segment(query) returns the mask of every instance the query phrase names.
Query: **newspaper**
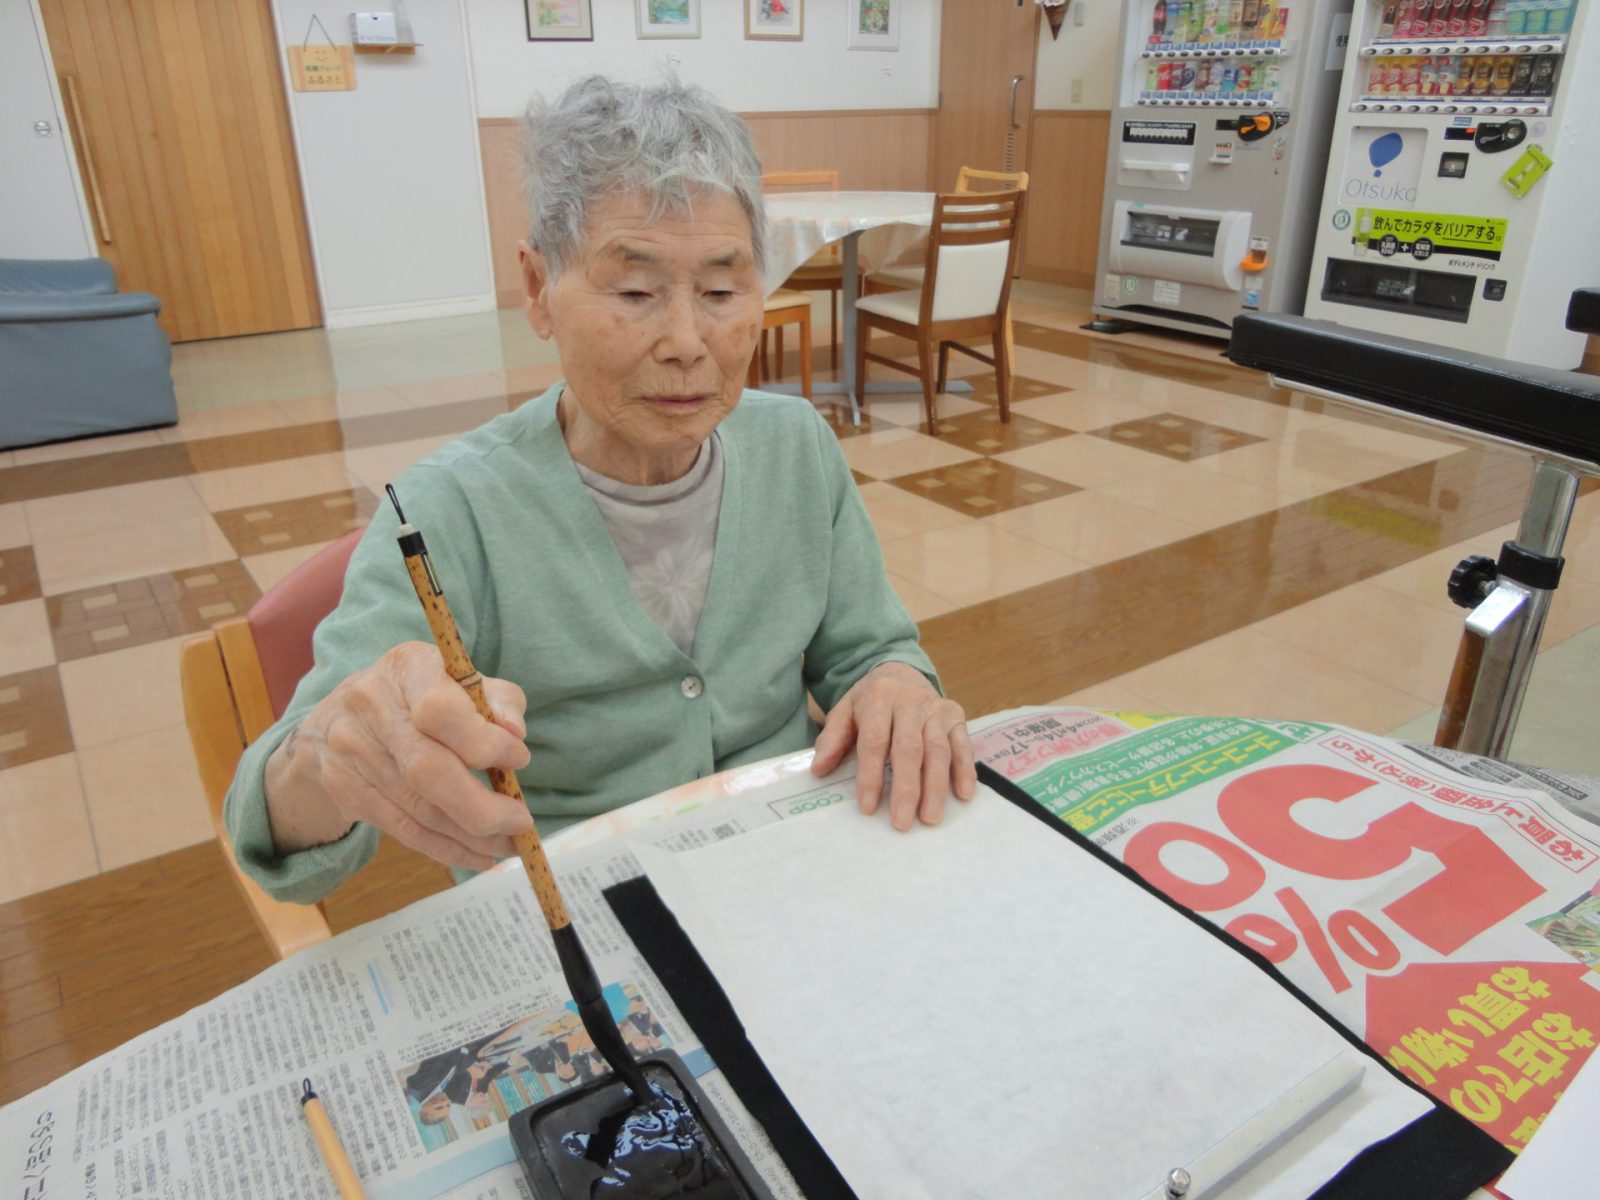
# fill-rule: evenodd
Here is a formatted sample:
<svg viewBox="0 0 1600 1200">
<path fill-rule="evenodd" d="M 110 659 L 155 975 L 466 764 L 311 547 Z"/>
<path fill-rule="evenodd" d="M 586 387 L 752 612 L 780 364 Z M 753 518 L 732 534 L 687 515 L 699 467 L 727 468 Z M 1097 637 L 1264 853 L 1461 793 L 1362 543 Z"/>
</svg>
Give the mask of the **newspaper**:
<svg viewBox="0 0 1600 1200">
<path fill-rule="evenodd" d="M 1600 826 L 1595 784 L 1573 776 L 1400 743 L 1330 725 L 1063 708 L 1018 710 L 983 721 L 973 734 L 978 757 L 1170 896 L 1260 952 L 1307 994 L 1412 1080 L 1518 1152 L 1592 1052 L 1600 1032 Z"/>
<path fill-rule="evenodd" d="M 1594 789 L 1568 777 L 1424 752 L 1330 726 L 1163 717 L 1069 709 L 1008 712 L 972 725 L 979 754 L 1046 805 L 1179 898 L 1274 959 L 1290 978 L 1414 1079 L 1515 1148 L 1524 1143 L 1600 1033 L 1599 828 L 1549 798 L 1594 812 Z M 531 891 L 514 859 L 464 885 L 297 954 L 238 987 L 0 1110 L 0 1195 L 15 1200 L 235 1197 L 239 1200 L 309 1200 L 334 1194 L 299 1109 L 300 1081 L 310 1078 L 374 1200 L 530 1200 L 503 1123 L 513 1114 L 605 1070 L 577 1018 Z M 636 1050 L 676 1049 L 776 1195 L 790 1200 L 801 1193 L 615 920 L 601 890 L 640 871 L 612 816 L 552 839 L 556 871 L 624 1036 Z M 630 836 L 669 849 L 692 848 L 853 798 L 853 763 L 818 781 L 801 755 L 744 768 L 677 803 L 647 802 L 670 815 Z M 1312 769 L 1357 790 L 1342 804 L 1284 802 L 1282 771 Z M 1241 786 L 1261 789 L 1254 806 L 1275 812 L 1274 821 L 1240 824 L 1227 801 Z"/>
<path fill-rule="evenodd" d="M 21 1200 L 231 1197 L 240 1200 L 310 1200 L 335 1194 L 297 1103 L 303 1080 L 310 1078 L 373 1200 L 531 1200 L 504 1124 L 513 1113 L 606 1071 L 576 1015 L 541 915 L 518 860 L 511 860 L 469 882 L 295 955 L 233 990 L 139 1037 L 0 1111 L 0 1196 Z M 621 839 L 592 842 L 579 835 L 553 839 L 553 865 L 619 1025 L 634 1052 L 677 1050 L 776 1196 L 793 1200 L 801 1195 L 762 1132 L 726 1084 L 616 921 L 600 891 L 641 872 Z M 741 772 L 746 792 L 661 821 L 633 836 L 674 850 L 702 844 L 852 797 L 853 764 L 820 781 L 793 761 Z"/>
</svg>

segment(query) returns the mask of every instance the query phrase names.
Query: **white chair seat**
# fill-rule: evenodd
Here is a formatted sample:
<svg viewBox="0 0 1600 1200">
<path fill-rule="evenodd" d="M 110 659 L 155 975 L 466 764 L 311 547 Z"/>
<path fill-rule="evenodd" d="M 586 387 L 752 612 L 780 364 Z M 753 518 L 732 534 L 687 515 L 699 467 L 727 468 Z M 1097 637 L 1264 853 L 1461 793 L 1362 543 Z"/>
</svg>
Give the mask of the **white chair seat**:
<svg viewBox="0 0 1600 1200">
<path fill-rule="evenodd" d="M 766 298 L 763 311 L 770 312 L 800 306 L 807 306 L 811 305 L 811 299 L 807 294 L 792 290 L 779 288 Z"/>
<path fill-rule="evenodd" d="M 925 277 L 925 269 L 921 266 L 903 266 L 887 268 L 874 272 L 869 276 L 870 282 L 909 288 L 921 288 Z"/>
<path fill-rule="evenodd" d="M 858 310 L 871 312 L 907 324 L 914 325 L 918 323 L 921 307 L 921 291 L 917 290 L 881 294 L 858 299 L 856 306 Z"/>
</svg>

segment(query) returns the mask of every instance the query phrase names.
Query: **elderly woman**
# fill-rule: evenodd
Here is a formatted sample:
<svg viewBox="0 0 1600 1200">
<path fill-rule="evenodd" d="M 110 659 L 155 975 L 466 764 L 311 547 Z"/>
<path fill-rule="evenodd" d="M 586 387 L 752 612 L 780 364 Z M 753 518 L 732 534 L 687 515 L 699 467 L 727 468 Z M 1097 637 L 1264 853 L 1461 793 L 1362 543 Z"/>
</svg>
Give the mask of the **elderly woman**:
<svg viewBox="0 0 1600 1200">
<path fill-rule="evenodd" d="M 513 852 L 509 838 L 536 818 L 545 832 L 718 770 L 814 744 L 819 775 L 856 749 L 861 808 L 874 812 L 887 783 L 889 815 L 898 828 L 938 821 L 948 793 L 968 798 L 976 781 L 961 708 L 942 698 L 912 621 L 892 590 L 862 501 L 831 430 L 806 401 L 741 390 L 762 323 L 764 228 L 758 161 L 743 125 L 702 91 L 671 83 L 643 88 L 590 77 L 551 104 L 531 105 L 526 127 L 533 235 L 520 249 L 528 319 L 540 338 L 554 339 L 565 378 L 545 394 L 434 453 L 396 481 L 407 514 L 424 532 L 465 641 L 484 676 L 498 723 L 486 723 L 444 669 L 396 547 L 394 514 L 381 510 L 352 557 L 341 603 L 315 634 L 315 663 L 282 719 L 246 752 L 227 802 L 227 821 L 241 864 L 275 896 L 308 903 L 324 895 L 372 856 L 380 830 L 455 868 L 480 869 Z M 516 770 L 532 813 L 488 788 L 475 772 L 493 766 Z M 808 692 L 827 715 L 820 734 L 808 711 Z"/>
</svg>

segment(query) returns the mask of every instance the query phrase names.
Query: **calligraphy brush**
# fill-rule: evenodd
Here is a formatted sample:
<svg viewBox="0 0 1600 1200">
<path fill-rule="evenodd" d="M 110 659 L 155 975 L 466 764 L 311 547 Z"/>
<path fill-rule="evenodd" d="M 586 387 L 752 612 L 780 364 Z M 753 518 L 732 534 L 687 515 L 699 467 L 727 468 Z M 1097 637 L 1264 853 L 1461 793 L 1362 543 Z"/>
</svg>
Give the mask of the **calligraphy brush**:
<svg viewBox="0 0 1600 1200">
<path fill-rule="evenodd" d="M 512 1118 L 512 1132 L 525 1173 L 536 1195 L 590 1196 L 594 1188 L 641 1181 L 651 1199 L 693 1191 L 704 1200 L 762 1200 L 769 1195 L 679 1056 L 669 1050 L 651 1055 L 641 1065 L 628 1048 L 606 1002 L 595 969 L 575 929 L 536 828 L 512 838 L 544 916 L 584 1028 L 615 1075 L 562 1094 Z M 407 522 L 392 484 L 385 487 L 400 522 L 397 538 L 411 579 L 448 673 L 462 686 L 485 721 L 494 721 L 482 679 L 466 650 L 419 530 Z M 494 791 L 527 805 L 514 772 L 500 768 L 487 769 Z M 617 1096 L 617 1079 L 632 1097 Z M 654 1085 L 646 1078 L 646 1066 L 653 1068 Z"/>
</svg>

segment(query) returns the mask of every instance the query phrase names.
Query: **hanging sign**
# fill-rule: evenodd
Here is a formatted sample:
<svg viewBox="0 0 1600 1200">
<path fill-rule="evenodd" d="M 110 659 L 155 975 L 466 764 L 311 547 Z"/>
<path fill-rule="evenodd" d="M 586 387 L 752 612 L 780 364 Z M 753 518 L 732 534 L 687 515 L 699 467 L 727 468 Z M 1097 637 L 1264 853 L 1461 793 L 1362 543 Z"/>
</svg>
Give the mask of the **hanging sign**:
<svg viewBox="0 0 1600 1200">
<path fill-rule="evenodd" d="M 301 45 L 291 45 L 287 51 L 293 90 L 304 92 L 348 91 L 356 88 L 352 46 L 334 44 L 319 20 L 314 15 Z M 310 45 L 309 38 L 313 26 L 321 28 L 328 45 Z"/>
</svg>

